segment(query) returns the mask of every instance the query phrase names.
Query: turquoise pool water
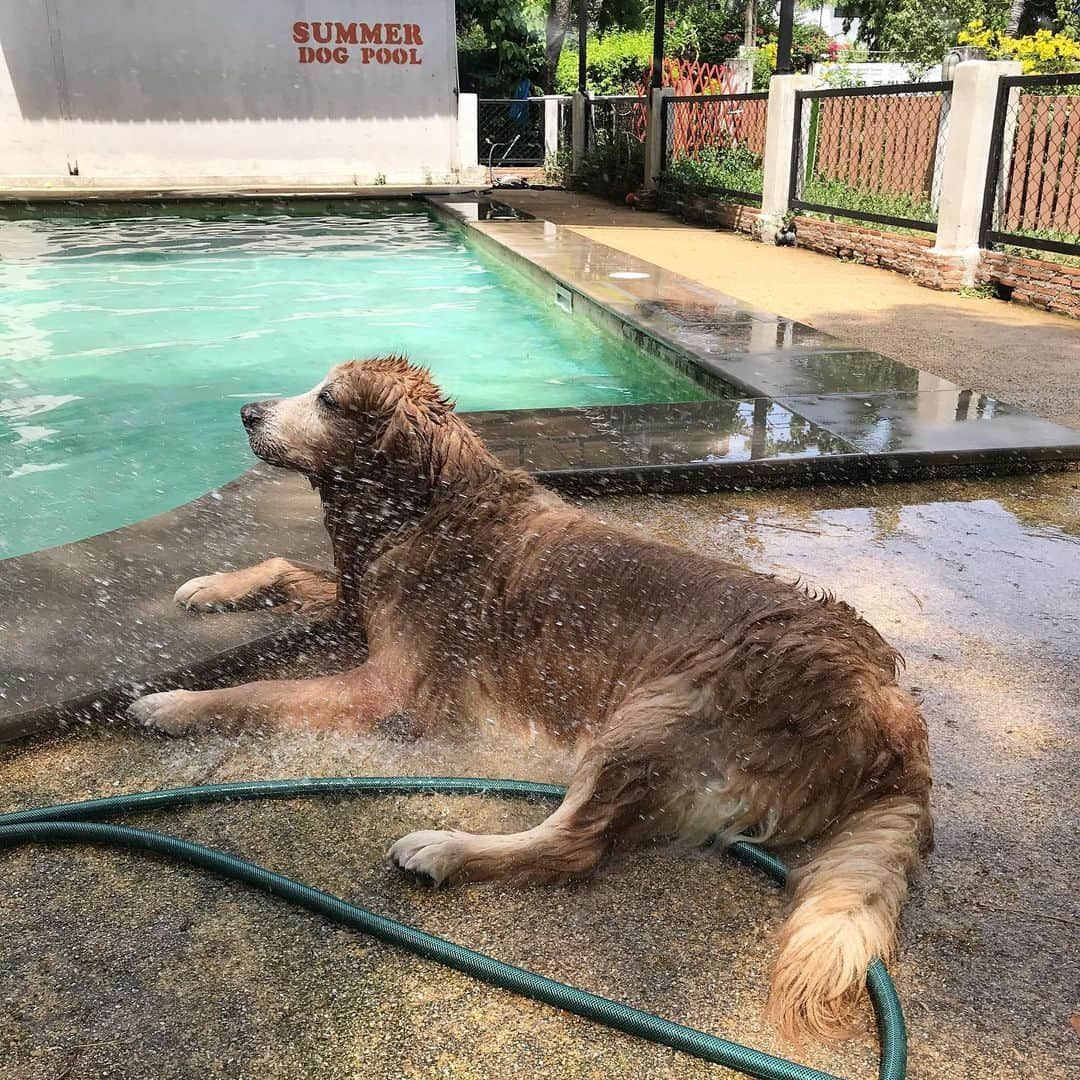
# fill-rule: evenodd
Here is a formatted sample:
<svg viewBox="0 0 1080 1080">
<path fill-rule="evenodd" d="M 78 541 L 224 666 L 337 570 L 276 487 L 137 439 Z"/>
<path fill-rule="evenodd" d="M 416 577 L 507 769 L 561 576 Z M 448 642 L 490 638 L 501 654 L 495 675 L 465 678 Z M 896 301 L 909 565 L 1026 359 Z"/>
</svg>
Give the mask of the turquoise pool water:
<svg viewBox="0 0 1080 1080">
<path fill-rule="evenodd" d="M 699 400 L 709 395 L 692 380 L 562 312 L 507 270 L 488 262 L 429 214 L 408 204 L 364 204 L 354 211 L 266 210 L 243 214 L 182 209 L 140 216 L 103 218 L 66 216 L 0 222 L 0 558 L 82 538 L 167 510 L 235 477 L 253 461 L 236 414 L 244 401 L 305 390 L 341 359 L 398 351 L 429 367 L 463 410 L 554 407 L 601 403 Z"/>
</svg>

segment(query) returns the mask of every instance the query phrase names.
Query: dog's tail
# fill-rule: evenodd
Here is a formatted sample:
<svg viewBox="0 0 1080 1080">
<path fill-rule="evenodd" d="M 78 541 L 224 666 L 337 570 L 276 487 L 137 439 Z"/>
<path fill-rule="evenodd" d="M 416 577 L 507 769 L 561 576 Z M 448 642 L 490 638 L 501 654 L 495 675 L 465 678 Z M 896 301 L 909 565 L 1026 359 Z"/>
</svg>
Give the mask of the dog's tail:
<svg viewBox="0 0 1080 1080">
<path fill-rule="evenodd" d="M 914 795 L 900 794 L 887 795 L 839 823 L 819 853 L 792 875 L 793 908 L 781 931 L 779 953 L 771 984 L 768 1015 L 783 1036 L 796 1043 L 805 1036 L 828 1041 L 850 1035 L 856 1007 L 864 991 L 866 971 L 873 957 L 888 959 L 893 951 L 899 911 L 907 893 L 907 878 L 917 865 L 920 848 L 928 842 L 931 828 L 927 790 Z"/>
</svg>

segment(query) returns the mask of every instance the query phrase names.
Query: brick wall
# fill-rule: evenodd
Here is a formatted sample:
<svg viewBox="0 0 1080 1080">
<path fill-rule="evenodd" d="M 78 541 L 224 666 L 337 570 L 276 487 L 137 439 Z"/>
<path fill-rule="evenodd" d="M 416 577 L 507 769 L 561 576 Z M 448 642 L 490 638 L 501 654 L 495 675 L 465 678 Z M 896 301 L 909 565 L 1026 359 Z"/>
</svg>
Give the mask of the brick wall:
<svg viewBox="0 0 1080 1080">
<path fill-rule="evenodd" d="M 912 276 L 928 287 L 943 290 L 955 290 L 963 284 L 964 261 L 933 255 L 929 252 L 933 242 L 931 236 L 908 235 L 859 226 L 850 223 L 800 216 L 796 220 L 798 246 Z M 663 197 L 664 208 L 688 220 L 755 235 L 760 213 L 759 209 L 706 197 L 671 194 Z"/>
<path fill-rule="evenodd" d="M 760 212 L 757 208 L 711 198 L 684 194 L 670 194 L 665 192 L 662 196 L 662 208 L 681 217 L 685 220 L 755 235 Z"/>
<path fill-rule="evenodd" d="M 1080 316 L 1080 268 L 1065 266 L 1047 261 L 999 252 L 985 251 L 982 256 L 976 275 L 977 283 L 990 285 L 1011 300 L 1044 309 L 1074 316 Z"/>
<path fill-rule="evenodd" d="M 797 242 L 799 246 L 863 264 L 899 272 L 916 279 L 920 284 L 939 290 L 954 291 L 963 284 L 965 268 L 964 260 L 932 254 L 933 239 L 931 235 L 911 235 L 874 229 L 843 222 L 800 216 L 796 220 Z"/>
</svg>

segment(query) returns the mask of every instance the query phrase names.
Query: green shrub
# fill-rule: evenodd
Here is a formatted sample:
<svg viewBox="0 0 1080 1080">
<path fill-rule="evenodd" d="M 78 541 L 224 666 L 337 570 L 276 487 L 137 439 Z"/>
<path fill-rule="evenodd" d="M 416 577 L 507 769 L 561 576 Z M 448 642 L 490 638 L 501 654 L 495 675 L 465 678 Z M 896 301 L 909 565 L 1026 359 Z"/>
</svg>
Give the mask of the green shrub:
<svg viewBox="0 0 1080 1080">
<path fill-rule="evenodd" d="M 509 97 L 519 80 L 524 77 L 535 77 L 542 67 L 544 55 L 544 44 L 542 35 L 531 31 L 523 40 L 512 42 L 504 41 L 499 44 L 490 41 L 480 27 L 476 26 L 457 38 L 460 87 L 464 92 L 477 93 L 482 97 Z"/>
<path fill-rule="evenodd" d="M 569 147 L 562 147 L 555 153 L 546 153 L 543 168 L 545 183 L 554 186 L 565 186 L 571 172 L 572 162 L 572 153 Z"/>
<path fill-rule="evenodd" d="M 642 184 L 644 172 L 644 143 L 627 136 L 606 137 L 598 133 L 595 145 L 585 154 L 580 175 L 586 186 L 603 189 L 607 194 L 615 189 L 620 195 L 635 190 Z"/>
<path fill-rule="evenodd" d="M 720 63 L 738 54 L 738 50 L 743 41 L 745 11 L 741 4 L 718 4 L 709 0 L 694 0 L 670 14 L 666 38 L 666 51 L 669 56 L 697 60 L 704 63 Z"/>
<path fill-rule="evenodd" d="M 826 63 L 820 70 L 820 79 L 827 88 L 854 88 L 864 86 L 864 81 L 861 75 L 854 66 L 843 60 L 842 61 Z"/>
<path fill-rule="evenodd" d="M 816 61 L 830 59 L 829 43 L 831 39 L 820 27 L 796 23 L 793 29 L 791 56 L 794 72 L 809 72 Z M 768 89 L 769 81 L 776 69 L 778 45 L 775 35 L 770 35 L 766 41 L 760 41 L 754 52 L 753 89 L 758 90 Z"/>
<path fill-rule="evenodd" d="M 604 95 L 635 93 L 650 65 L 652 54 L 652 31 L 643 30 L 609 33 L 600 38 L 590 37 L 587 46 L 587 89 L 594 93 Z M 578 89 L 578 53 L 564 47 L 556 72 L 555 93 L 570 94 Z"/>
<path fill-rule="evenodd" d="M 693 191 L 704 193 L 712 191 L 739 191 L 754 194 L 762 191 L 763 169 L 761 157 L 744 147 L 730 146 L 726 147 L 708 147 L 694 153 L 675 156 L 666 174 L 665 182 Z"/>
<path fill-rule="evenodd" d="M 843 180 L 816 176 L 806 180 L 802 196 L 803 201 L 888 216 L 906 218 L 918 221 L 936 222 L 936 213 L 929 199 L 924 195 L 882 191 L 859 188 Z"/>
</svg>

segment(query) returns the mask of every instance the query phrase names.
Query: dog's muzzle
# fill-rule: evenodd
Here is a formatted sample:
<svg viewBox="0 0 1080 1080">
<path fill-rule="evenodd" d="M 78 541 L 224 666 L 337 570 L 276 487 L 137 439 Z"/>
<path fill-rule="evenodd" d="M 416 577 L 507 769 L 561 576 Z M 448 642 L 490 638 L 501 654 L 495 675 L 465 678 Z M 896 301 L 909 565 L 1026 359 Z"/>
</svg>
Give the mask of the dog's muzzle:
<svg viewBox="0 0 1080 1080">
<path fill-rule="evenodd" d="M 240 414 L 244 428 L 250 433 L 254 433 L 265 421 L 268 411 L 268 402 L 257 402 L 245 404 L 241 407 Z"/>
</svg>

